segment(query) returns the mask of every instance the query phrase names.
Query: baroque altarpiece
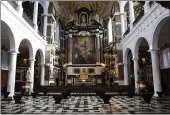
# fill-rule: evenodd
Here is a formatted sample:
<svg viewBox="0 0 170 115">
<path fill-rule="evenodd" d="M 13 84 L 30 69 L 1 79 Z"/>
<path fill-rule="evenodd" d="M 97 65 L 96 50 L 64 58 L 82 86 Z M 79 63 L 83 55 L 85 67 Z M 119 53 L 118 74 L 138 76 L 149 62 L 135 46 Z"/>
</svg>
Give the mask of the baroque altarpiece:
<svg viewBox="0 0 170 115">
<path fill-rule="evenodd" d="M 67 64 L 66 70 L 68 84 L 73 85 L 77 85 L 83 80 L 85 80 L 87 84 L 91 85 L 95 85 L 96 84 L 96 80 L 101 74 L 101 68 L 102 70 L 101 64 L 103 61 L 103 45 L 102 47 L 103 30 L 102 26 L 99 22 L 95 17 L 95 14 L 90 10 L 84 7 L 81 8 L 75 11 L 74 19 L 70 21 L 65 28 L 64 34 L 65 36 L 66 41 L 64 46 L 66 50 L 65 53 L 67 56 L 66 60 Z"/>
</svg>

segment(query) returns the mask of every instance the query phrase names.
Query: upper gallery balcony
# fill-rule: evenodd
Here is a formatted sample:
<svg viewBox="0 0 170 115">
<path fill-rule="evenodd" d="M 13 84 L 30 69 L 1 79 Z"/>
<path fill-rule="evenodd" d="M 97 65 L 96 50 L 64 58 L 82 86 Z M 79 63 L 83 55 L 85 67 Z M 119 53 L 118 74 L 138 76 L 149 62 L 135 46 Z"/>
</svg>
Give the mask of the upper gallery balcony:
<svg viewBox="0 0 170 115">
<path fill-rule="evenodd" d="M 13 10 L 18 13 L 18 14 L 22 16 L 22 17 L 29 25 L 31 27 L 43 38 L 43 33 L 42 35 L 43 31 L 44 21 L 42 16 L 41 16 L 44 12 L 43 6 L 37 1 L 9 1 L 4 4 L 8 4 L 6 3 L 10 4 L 13 8 L 14 9 L 9 9 L 11 10 L 15 9 Z M 3 2 L 5 2 L 4 0 Z"/>
<path fill-rule="evenodd" d="M 153 1 L 141 1 L 137 2 L 133 2 L 132 4 L 132 1 L 130 6 L 129 5 L 130 3 L 127 2 L 124 7 L 125 13 L 126 14 L 125 17 L 126 18 L 125 25 L 126 23 L 125 27 L 125 31 L 123 35 L 123 37 L 124 39 L 127 38 L 127 37 L 130 33 L 134 33 L 131 31 L 135 31 L 137 27 L 140 27 L 137 25 L 141 25 L 143 23 L 144 19 L 150 15 L 154 9 L 155 6 L 158 5 L 158 4 Z M 133 9 L 132 11 L 132 7 L 133 5 Z"/>
<path fill-rule="evenodd" d="M 164 8 L 160 5 L 155 2 L 151 1 L 150 2 L 148 1 L 147 0 L 148 6 L 146 11 L 146 5 L 144 9 L 143 7 L 138 14 L 138 15 L 133 22 L 132 25 L 129 23 L 128 27 L 123 35 L 123 37 L 122 42 L 123 42 L 130 38 L 134 36 L 142 30 L 142 28 L 148 27 L 147 26 L 148 21 L 154 20 L 152 16 L 156 16 L 164 10 Z"/>
</svg>

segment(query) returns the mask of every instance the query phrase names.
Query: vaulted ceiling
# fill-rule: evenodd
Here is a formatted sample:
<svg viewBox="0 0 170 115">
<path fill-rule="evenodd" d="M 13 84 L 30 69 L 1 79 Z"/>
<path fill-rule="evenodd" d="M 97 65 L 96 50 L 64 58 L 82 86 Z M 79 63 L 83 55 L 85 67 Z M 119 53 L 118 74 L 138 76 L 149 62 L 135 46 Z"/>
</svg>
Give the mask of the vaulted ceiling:
<svg viewBox="0 0 170 115">
<path fill-rule="evenodd" d="M 60 17 L 60 18 L 69 19 L 71 15 L 74 15 L 75 10 L 76 10 L 82 7 L 85 7 L 94 12 L 94 14 L 98 14 L 100 18 L 106 18 L 110 15 L 114 13 L 115 8 L 113 7 L 119 8 L 119 6 L 115 6 L 119 4 L 115 1 L 53 1 Z"/>
</svg>

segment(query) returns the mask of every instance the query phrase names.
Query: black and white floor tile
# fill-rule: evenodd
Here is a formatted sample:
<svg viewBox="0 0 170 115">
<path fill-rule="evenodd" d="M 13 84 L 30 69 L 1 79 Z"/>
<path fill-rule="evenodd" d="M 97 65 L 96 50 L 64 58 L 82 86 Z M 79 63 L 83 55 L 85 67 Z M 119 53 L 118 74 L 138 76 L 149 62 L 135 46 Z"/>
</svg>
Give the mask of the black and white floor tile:
<svg viewBox="0 0 170 115">
<path fill-rule="evenodd" d="M 103 103 L 102 99 L 97 96 L 71 96 L 67 99 L 69 100 L 64 100 L 62 106 L 58 104 L 54 104 L 54 100 L 52 96 L 48 98 L 49 97 L 44 97 L 42 96 L 38 98 L 33 100 L 32 101 L 32 97 L 22 97 L 23 104 L 19 105 L 14 104 L 13 105 L 14 101 L 1 101 L 1 113 L 4 114 L 12 114 L 10 113 L 17 114 L 58 114 L 64 113 L 75 114 L 81 113 L 85 114 L 86 113 L 91 114 L 89 113 L 96 114 L 115 114 L 113 113 L 120 114 L 132 114 L 139 113 L 137 114 L 143 113 L 141 114 L 148 113 L 146 114 L 151 113 L 153 114 L 158 113 L 166 114 L 170 113 L 170 99 L 165 97 L 159 101 L 153 98 L 150 105 L 146 104 L 141 104 L 142 100 L 140 97 L 130 98 L 123 96 L 115 96 L 110 99 L 111 105 L 107 104 L 103 104 Z"/>
</svg>

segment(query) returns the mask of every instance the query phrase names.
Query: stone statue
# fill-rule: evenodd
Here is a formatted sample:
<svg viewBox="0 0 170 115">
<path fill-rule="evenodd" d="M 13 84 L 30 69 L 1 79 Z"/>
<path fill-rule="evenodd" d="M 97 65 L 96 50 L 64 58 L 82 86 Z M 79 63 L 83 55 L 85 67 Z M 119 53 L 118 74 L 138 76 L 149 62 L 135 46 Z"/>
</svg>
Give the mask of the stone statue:
<svg viewBox="0 0 170 115">
<path fill-rule="evenodd" d="M 26 76 L 26 81 L 30 81 L 31 77 L 31 70 L 32 69 L 28 68 Z"/>
<path fill-rule="evenodd" d="M 26 79 L 25 86 L 24 86 L 26 90 L 26 93 L 27 91 L 30 95 L 32 93 L 30 92 L 33 92 L 33 90 L 30 86 L 31 82 L 31 69 L 29 67 L 26 74 Z"/>
<path fill-rule="evenodd" d="M 87 16 L 83 15 L 81 17 L 81 26 L 87 26 L 87 21 L 86 23 L 87 19 L 86 21 L 86 17 Z"/>
</svg>

